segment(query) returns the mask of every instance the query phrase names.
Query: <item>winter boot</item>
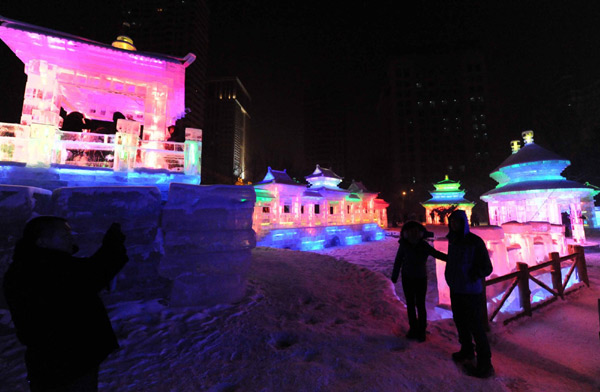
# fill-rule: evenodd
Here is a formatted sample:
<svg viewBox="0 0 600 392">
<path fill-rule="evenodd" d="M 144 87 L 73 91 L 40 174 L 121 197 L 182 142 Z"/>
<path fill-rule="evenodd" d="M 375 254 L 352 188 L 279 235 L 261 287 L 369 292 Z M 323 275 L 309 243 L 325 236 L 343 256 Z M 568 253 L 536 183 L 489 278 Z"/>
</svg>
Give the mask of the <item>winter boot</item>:
<svg viewBox="0 0 600 392">
<path fill-rule="evenodd" d="M 467 374 L 473 377 L 482 378 L 488 378 L 494 375 L 495 371 L 492 365 L 490 360 L 485 360 L 479 361 L 479 359 L 476 366 L 466 366 Z"/>
<path fill-rule="evenodd" d="M 460 349 L 461 350 L 452 354 L 452 360 L 455 362 L 461 362 L 469 360 L 471 360 L 475 357 L 473 351 L 469 351 Z"/>
<path fill-rule="evenodd" d="M 426 328 L 427 324 L 425 320 L 425 322 L 420 319 L 418 325 L 419 323 L 419 329 L 418 327 L 417 333 L 416 340 L 420 342 L 425 342 L 426 340 Z"/>
<path fill-rule="evenodd" d="M 413 328 L 410 328 L 406 335 L 406 338 L 411 339 L 417 339 L 418 335 L 417 330 Z"/>
</svg>

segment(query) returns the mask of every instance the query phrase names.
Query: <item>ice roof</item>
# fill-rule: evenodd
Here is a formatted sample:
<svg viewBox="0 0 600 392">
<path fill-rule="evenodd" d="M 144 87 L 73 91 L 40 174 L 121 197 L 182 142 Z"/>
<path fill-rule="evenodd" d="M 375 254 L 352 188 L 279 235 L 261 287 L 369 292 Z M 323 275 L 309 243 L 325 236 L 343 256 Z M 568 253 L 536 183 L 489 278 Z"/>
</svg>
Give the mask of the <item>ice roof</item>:
<svg viewBox="0 0 600 392">
<path fill-rule="evenodd" d="M 371 193 L 362 182 L 353 180 L 350 186 L 348 187 L 348 191 L 353 192 Z"/>
<path fill-rule="evenodd" d="M 285 169 L 282 171 L 274 170 L 269 166 L 267 173 L 262 181 L 255 184 L 277 183 L 277 184 L 300 185 L 288 175 Z"/>
<path fill-rule="evenodd" d="M 317 164 L 316 167 L 315 171 L 310 175 L 305 177 L 307 179 L 317 177 L 325 177 L 330 178 L 343 179 L 343 178 L 334 173 L 331 168 L 321 168 L 319 164 Z"/>
<path fill-rule="evenodd" d="M 532 142 L 527 144 L 526 144 L 517 152 L 512 154 L 499 165 L 493 172 L 499 171 L 502 168 L 514 165 L 525 163 L 541 161 L 565 161 L 567 167 L 570 163 L 568 160 Z"/>
<path fill-rule="evenodd" d="M 321 198 L 323 197 L 321 193 L 315 190 L 313 190 L 307 189 L 307 190 L 303 192 L 303 196 L 308 197 L 316 197 Z"/>
<path fill-rule="evenodd" d="M 489 191 L 483 194 L 482 197 L 511 192 L 533 191 L 537 190 L 541 191 L 546 190 L 570 190 L 595 192 L 599 192 L 590 187 L 585 186 L 577 182 L 568 180 L 529 181 L 524 181 L 512 183 L 509 183 L 503 186 Z"/>
<path fill-rule="evenodd" d="M 107 44 L 62 32 L 10 19 L 4 17 L 0 15 L 0 27 L 3 33 L 0 37 L 18 56 L 25 63 L 27 62 L 22 58 L 28 56 L 28 52 L 36 53 L 40 51 L 39 42 L 34 44 L 35 41 L 39 41 L 41 35 L 52 39 L 47 44 L 51 48 L 60 50 L 60 41 L 70 41 L 72 46 L 88 45 L 110 50 L 116 53 L 121 53 L 135 57 L 145 57 L 151 59 L 156 59 L 178 64 L 184 64 L 187 60 L 167 55 L 148 52 L 132 51 L 117 48 Z M 5 39 L 6 30 L 13 30 L 12 35 L 13 37 Z M 63 55 L 68 56 L 70 51 L 64 51 Z M 21 41 L 18 46 L 16 41 Z"/>
<path fill-rule="evenodd" d="M 427 205 L 441 205 L 439 204 L 447 205 L 445 204 L 451 205 L 458 204 L 463 205 L 467 204 L 472 205 L 475 203 L 464 198 L 448 199 L 439 199 L 433 198 L 425 202 L 420 203 L 424 206 Z"/>
</svg>

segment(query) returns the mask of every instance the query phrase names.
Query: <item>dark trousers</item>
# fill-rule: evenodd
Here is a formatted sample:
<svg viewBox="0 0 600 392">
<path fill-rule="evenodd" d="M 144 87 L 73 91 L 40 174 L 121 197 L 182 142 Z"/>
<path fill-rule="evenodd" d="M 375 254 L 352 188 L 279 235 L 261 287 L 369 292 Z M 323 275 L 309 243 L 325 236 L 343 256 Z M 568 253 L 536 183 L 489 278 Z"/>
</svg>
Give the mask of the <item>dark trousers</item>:
<svg viewBox="0 0 600 392">
<path fill-rule="evenodd" d="M 475 347 L 478 362 L 489 362 L 491 359 L 491 353 L 489 344 L 483 323 L 482 306 L 483 296 L 480 294 L 460 294 L 450 292 L 453 317 L 458 333 L 462 351 L 466 353 L 473 353 L 473 339 L 475 342 Z"/>
<path fill-rule="evenodd" d="M 95 367 L 85 374 L 73 381 L 67 385 L 58 387 L 47 388 L 47 387 L 36 386 L 34 382 L 30 384 L 30 391 L 33 392 L 98 392 L 98 378 L 99 368 Z"/>
<path fill-rule="evenodd" d="M 403 274 L 402 279 L 403 290 L 405 296 L 410 329 L 418 331 L 425 331 L 427 323 L 427 315 L 426 311 L 425 300 L 427 289 L 427 278 L 415 278 L 405 277 Z M 418 318 L 416 312 L 418 310 Z"/>
</svg>

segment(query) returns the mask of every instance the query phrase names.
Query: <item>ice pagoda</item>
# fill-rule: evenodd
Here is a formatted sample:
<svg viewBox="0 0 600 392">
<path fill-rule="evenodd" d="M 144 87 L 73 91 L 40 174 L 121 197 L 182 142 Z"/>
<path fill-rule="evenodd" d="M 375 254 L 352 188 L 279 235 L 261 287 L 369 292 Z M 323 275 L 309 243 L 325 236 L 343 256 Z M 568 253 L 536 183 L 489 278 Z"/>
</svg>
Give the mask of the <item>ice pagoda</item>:
<svg viewBox="0 0 600 392">
<path fill-rule="evenodd" d="M 430 192 L 432 198 L 420 204 L 426 209 L 426 223 L 431 224 L 443 224 L 447 223 L 447 216 L 445 217 L 443 222 L 436 218 L 436 209 L 443 208 L 448 208 L 455 206 L 459 209 L 465 211 L 469 220 L 471 219 L 472 210 L 474 203 L 464 198 L 465 191 L 460 189 L 460 182 L 451 180 L 446 175 L 444 180 L 434 184 L 435 190 Z"/>
<path fill-rule="evenodd" d="M 585 243 L 583 220 L 584 215 L 588 218 L 590 227 L 596 227 L 594 208 L 594 196 L 600 192 L 592 187 L 567 179 L 560 174 L 570 165 L 570 161 L 534 143 L 532 131 L 526 131 L 522 133 L 525 145 L 519 149 L 519 141 L 512 141 L 513 153 L 499 165 L 490 175 L 498 184 L 496 188 L 485 193 L 481 197 L 488 205 L 490 225 L 502 225 L 508 222 L 526 223 L 531 222 L 544 222 L 561 226 L 563 213 L 568 214 L 573 235 L 573 240 L 577 243 Z"/>
<path fill-rule="evenodd" d="M 378 193 L 368 191 L 362 183 L 353 181 L 348 190 L 339 187 L 342 178 L 329 169 L 316 165 L 314 172 L 305 177 L 309 185 L 301 184 L 290 177 L 286 171 L 273 170 L 270 166 L 263 180 L 254 184 L 256 199 L 253 220 L 253 228 L 256 232 L 258 245 L 306 250 L 313 250 L 335 245 L 352 245 L 363 241 L 380 240 L 384 238 L 383 228 L 387 227 L 387 216 L 386 209 L 389 203 L 377 198 Z"/>
</svg>

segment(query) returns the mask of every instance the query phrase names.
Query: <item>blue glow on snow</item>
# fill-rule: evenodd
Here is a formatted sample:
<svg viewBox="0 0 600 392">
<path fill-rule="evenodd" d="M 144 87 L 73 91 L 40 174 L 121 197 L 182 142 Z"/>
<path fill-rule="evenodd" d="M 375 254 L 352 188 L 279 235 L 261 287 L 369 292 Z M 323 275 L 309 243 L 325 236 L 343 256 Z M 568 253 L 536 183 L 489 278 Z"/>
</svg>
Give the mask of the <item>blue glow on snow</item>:
<svg viewBox="0 0 600 392">
<path fill-rule="evenodd" d="M 377 232 L 375 235 L 374 240 L 377 241 L 383 240 L 385 237 L 384 232 Z"/>
</svg>

